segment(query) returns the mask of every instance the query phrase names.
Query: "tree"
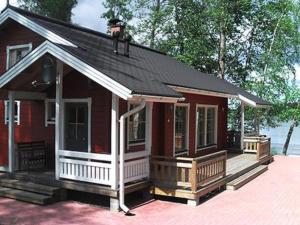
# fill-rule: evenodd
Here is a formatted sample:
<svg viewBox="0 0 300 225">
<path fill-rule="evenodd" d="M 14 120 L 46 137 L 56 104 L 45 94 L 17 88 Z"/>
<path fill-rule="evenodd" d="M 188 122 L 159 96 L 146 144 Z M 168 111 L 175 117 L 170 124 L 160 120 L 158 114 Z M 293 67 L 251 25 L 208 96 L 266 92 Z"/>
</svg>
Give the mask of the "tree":
<svg viewBox="0 0 300 225">
<path fill-rule="evenodd" d="M 136 34 L 138 37 L 138 41 L 142 44 L 147 45 L 151 48 L 155 48 L 159 46 L 160 41 L 163 37 L 162 33 L 163 34 L 165 30 L 165 26 L 168 21 L 168 17 L 170 13 L 167 0 L 141 0 L 137 1 L 136 8 L 136 16 L 138 20 L 136 27 Z"/>
<path fill-rule="evenodd" d="M 286 139 L 283 149 L 283 154 L 286 155 L 288 150 L 289 143 L 295 127 L 299 126 L 300 122 L 300 88 L 293 82 L 292 84 L 288 84 L 288 85 L 284 94 L 283 100 L 279 103 L 276 112 L 277 110 L 277 115 L 279 123 L 280 122 L 290 122 L 290 126 Z"/>
<path fill-rule="evenodd" d="M 18 0 L 20 7 L 38 14 L 53 18 L 67 22 L 71 22 L 72 10 L 77 4 L 77 0 Z"/>
<path fill-rule="evenodd" d="M 132 1 L 133 0 L 107 0 L 103 2 L 103 5 L 106 9 L 106 11 L 100 16 L 108 21 L 111 19 L 115 19 L 116 18 L 121 20 L 128 24 L 132 19 L 133 18 Z M 134 27 L 129 25 L 128 27 L 127 25 L 127 30 L 134 30 Z"/>
</svg>

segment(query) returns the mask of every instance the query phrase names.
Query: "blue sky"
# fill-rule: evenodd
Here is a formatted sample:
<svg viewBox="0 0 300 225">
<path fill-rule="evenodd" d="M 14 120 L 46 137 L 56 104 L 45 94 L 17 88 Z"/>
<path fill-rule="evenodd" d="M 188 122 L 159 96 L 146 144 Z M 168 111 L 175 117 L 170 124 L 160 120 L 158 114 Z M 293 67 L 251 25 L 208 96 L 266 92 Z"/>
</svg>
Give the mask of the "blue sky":
<svg viewBox="0 0 300 225">
<path fill-rule="evenodd" d="M 78 5 L 72 10 L 73 14 L 72 21 L 77 24 L 95 30 L 103 32 L 106 32 L 106 21 L 100 17 L 102 12 L 103 14 L 104 8 L 102 4 L 103 0 L 78 0 Z M 297 79 L 300 86 L 300 65 L 296 66 L 297 74 Z M 4 8 L 6 4 L 6 0 L 0 0 L 0 11 Z M 15 5 L 13 6 L 18 6 L 17 1 L 18 0 L 10 0 L 10 4 Z"/>
</svg>

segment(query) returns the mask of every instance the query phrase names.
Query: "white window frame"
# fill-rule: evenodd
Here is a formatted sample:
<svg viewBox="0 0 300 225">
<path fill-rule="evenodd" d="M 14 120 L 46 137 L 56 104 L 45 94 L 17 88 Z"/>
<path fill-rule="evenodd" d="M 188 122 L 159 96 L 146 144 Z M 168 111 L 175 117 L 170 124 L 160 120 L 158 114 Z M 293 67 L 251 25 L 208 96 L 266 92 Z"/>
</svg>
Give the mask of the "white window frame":
<svg viewBox="0 0 300 225">
<path fill-rule="evenodd" d="M 218 107 L 219 109 L 218 105 L 212 105 L 200 104 L 196 104 L 196 109 L 195 113 L 196 119 L 195 142 L 195 152 L 197 152 L 203 150 L 212 148 L 216 148 L 218 144 Z M 206 146 L 207 144 L 207 112 L 208 108 L 214 108 L 216 113 L 215 114 L 215 135 L 214 133 L 215 141 L 214 139 L 215 144 L 214 145 Z M 205 123 L 204 130 L 205 128 L 204 133 L 205 138 L 204 141 L 204 147 L 200 148 L 198 148 L 198 112 L 198 108 L 204 108 L 205 110 L 205 116 L 204 123 Z"/>
<path fill-rule="evenodd" d="M 190 113 L 190 103 L 176 103 L 175 105 L 174 103 L 173 122 L 173 156 L 176 156 L 189 155 L 189 131 Z M 186 117 L 186 151 L 180 152 L 181 153 L 176 153 L 175 142 L 175 138 L 176 120 L 176 107 L 179 107 L 177 106 L 181 107 L 185 107 L 187 108 Z"/>
<path fill-rule="evenodd" d="M 14 119 L 14 122 L 18 125 L 20 125 L 20 111 L 21 101 L 15 100 L 15 102 L 17 105 L 17 119 Z M 9 111 L 8 106 L 9 100 L 5 100 L 4 103 L 5 106 L 4 111 L 5 112 L 4 115 L 4 120 L 6 126 L 9 122 L 8 115 L 8 109 Z"/>
<path fill-rule="evenodd" d="M 48 114 L 49 110 L 49 103 L 54 103 L 55 105 L 55 99 L 46 99 L 45 102 L 45 127 L 48 127 L 48 125 L 55 125 L 55 119 L 54 121 L 50 121 L 48 120 L 49 112 Z"/>
<path fill-rule="evenodd" d="M 145 145 L 146 143 L 146 127 L 147 121 L 147 117 L 145 114 L 145 140 L 140 142 L 134 143 L 130 143 L 129 136 L 129 119 L 130 119 L 128 116 L 127 121 L 127 149 L 128 151 L 130 147 Z M 127 111 L 130 111 L 130 107 L 133 105 L 139 106 L 138 105 L 141 103 L 137 102 L 128 102 L 127 105 Z M 144 108 L 145 112 L 146 114 L 147 112 L 146 107 Z"/>
<path fill-rule="evenodd" d="M 91 150 L 91 112 L 92 102 L 92 98 L 81 98 L 75 99 L 77 98 L 73 98 L 71 99 L 62 99 L 63 105 L 62 125 L 63 135 L 63 139 L 62 137 L 63 143 L 63 147 L 65 150 L 65 113 L 64 111 L 66 102 L 67 103 L 87 103 L 88 105 L 88 151 L 90 154 Z M 45 124 L 46 128 L 48 125 L 55 125 L 56 120 L 54 121 L 48 121 L 48 103 L 52 102 L 56 103 L 55 99 L 46 99 L 45 102 Z"/>
<path fill-rule="evenodd" d="M 29 50 L 29 52 L 31 52 L 33 47 L 32 43 L 27 43 L 29 44 L 17 45 L 8 45 L 6 48 L 6 69 L 7 71 L 10 67 L 9 68 L 10 52 L 12 50 L 24 48 L 28 48 Z"/>
</svg>

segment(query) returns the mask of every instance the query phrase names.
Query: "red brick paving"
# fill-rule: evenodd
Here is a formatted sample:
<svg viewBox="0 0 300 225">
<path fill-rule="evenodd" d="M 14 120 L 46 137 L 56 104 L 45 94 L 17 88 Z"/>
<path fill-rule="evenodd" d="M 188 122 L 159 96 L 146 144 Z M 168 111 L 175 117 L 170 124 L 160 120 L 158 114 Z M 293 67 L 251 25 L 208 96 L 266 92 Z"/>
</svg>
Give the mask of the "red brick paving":
<svg viewBox="0 0 300 225">
<path fill-rule="evenodd" d="M 275 162 L 270 165 L 269 170 L 237 191 L 225 191 L 196 207 L 193 207 L 178 203 L 174 203 L 162 201 L 154 201 L 132 210 L 136 215 L 133 217 L 127 217 L 120 213 L 113 213 L 108 210 L 88 205 L 70 201 L 56 204 L 45 207 L 38 206 L 7 199 L 0 198 L 0 224 L 31 224 L 70 224 L 74 225 L 79 224 L 90 224 L 105 225 L 112 224 L 137 225 L 142 224 L 161 225 L 165 224 L 174 225 L 184 224 L 193 225 L 216 225 L 220 224 L 229 225 L 300 225 L 300 158 L 276 156 Z"/>
</svg>

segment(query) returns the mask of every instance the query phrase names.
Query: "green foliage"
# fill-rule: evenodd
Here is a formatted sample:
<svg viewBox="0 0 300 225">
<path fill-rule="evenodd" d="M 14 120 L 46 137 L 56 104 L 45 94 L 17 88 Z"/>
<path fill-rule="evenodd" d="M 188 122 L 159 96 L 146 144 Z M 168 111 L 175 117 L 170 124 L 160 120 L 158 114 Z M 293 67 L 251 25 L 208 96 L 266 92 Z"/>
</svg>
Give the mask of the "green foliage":
<svg viewBox="0 0 300 225">
<path fill-rule="evenodd" d="M 247 129 L 255 128 L 258 132 L 260 126 L 277 126 L 280 122 L 295 119 L 298 112 L 297 104 L 299 92 L 292 82 L 296 73 L 294 67 L 300 60 L 300 35 L 299 31 L 300 19 L 300 5 L 298 0 L 241 0 L 237 1 L 227 0 L 184 0 L 107 0 L 104 5 L 107 9 L 104 18 L 119 17 L 130 23 L 135 40 L 165 52 L 201 71 L 216 75 L 220 74 L 221 62 L 225 63 L 224 75 L 226 79 L 271 102 L 274 107 L 266 109 L 254 109 L 248 106 L 246 111 Z M 229 120 L 231 128 L 238 129 L 240 110 L 238 104 L 234 103 L 234 109 L 230 114 Z"/>
<path fill-rule="evenodd" d="M 38 14 L 49 17 L 68 22 L 71 22 L 72 10 L 77 4 L 77 0 L 18 0 L 20 7 Z"/>
<path fill-rule="evenodd" d="M 103 2 L 103 6 L 108 10 L 102 14 L 101 17 L 107 19 L 107 21 L 108 21 L 115 18 L 119 19 L 127 23 L 128 23 L 132 20 L 133 16 L 132 3 L 133 0 L 107 0 Z M 133 29 L 134 28 L 129 25 L 127 26 L 127 30 L 128 30 L 132 31 Z M 109 26 L 108 29 L 109 31 Z"/>
</svg>

